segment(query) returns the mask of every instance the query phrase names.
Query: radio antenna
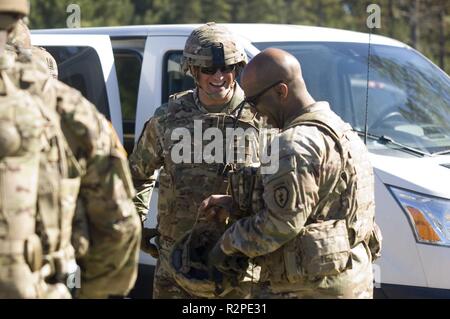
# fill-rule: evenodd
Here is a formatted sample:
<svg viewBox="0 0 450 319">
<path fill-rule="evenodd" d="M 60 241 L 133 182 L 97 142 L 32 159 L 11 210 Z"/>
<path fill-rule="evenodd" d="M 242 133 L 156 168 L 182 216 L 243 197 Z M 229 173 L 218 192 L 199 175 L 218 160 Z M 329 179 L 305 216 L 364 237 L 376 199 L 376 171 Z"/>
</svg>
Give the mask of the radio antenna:
<svg viewBox="0 0 450 319">
<path fill-rule="evenodd" d="M 364 140 L 364 142 L 367 146 L 368 132 L 368 117 L 369 97 L 369 90 L 370 70 L 371 49 L 371 44 L 372 28 L 369 28 L 369 38 L 368 49 L 367 70 L 367 76 L 366 95 L 365 116 Z"/>
</svg>

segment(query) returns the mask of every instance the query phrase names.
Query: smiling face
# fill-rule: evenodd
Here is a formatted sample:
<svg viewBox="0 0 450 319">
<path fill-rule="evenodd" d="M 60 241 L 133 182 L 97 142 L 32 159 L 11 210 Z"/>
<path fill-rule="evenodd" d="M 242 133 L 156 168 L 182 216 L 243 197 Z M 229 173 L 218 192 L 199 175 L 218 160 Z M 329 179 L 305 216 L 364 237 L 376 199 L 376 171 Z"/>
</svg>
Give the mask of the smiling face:
<svg viewBox="0 0 450 319">
<path fill-rule="evenodd" d="M 219 69 L 213 74 L 208 74 L 202 73 L 200 69 L 198 69 L 197 76 L 198 84 L 200 88 L 199 93 L 199 98 L 202 104 L 206 106 L 216 106 L 225 104 L 229 102 L 232 98 L 235 85 L 235 81 L 236 75 L 235 71 L 229 72 L 223 72 Z"/>
</svg>

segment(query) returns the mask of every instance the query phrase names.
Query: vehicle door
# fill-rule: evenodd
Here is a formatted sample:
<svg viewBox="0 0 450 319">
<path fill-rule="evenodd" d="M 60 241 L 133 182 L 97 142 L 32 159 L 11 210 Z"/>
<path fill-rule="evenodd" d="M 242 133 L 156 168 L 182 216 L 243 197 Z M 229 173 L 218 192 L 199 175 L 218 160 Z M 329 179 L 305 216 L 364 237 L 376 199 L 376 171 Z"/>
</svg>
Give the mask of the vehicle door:
<svg viewBox="0 0 450 319">
<path fill-rule="evenodd" d="M 53 34 L 49 33 L 41 34 L 33 32 L 31 39 L 33 45 L 44 47 L 55 59 L 58 65 L 59 76 L 59 80 L 77 89 L 90 101 L 94 104 L 101 113 L 105 115 L 107 119 L 111 121 L 119 136 L 123 142 L 122 116 L 120 105 L 119 91 L 111 42 L 108 36 L 102 35 L 58 34 Z"/>
</svg>

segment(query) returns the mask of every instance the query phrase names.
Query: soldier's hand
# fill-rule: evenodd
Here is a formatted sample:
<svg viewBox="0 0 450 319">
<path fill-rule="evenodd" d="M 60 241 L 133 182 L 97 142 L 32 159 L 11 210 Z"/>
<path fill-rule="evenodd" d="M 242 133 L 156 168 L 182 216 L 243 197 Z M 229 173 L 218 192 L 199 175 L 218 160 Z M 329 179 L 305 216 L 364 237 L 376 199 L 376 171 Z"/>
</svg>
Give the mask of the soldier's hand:
<svg viewBox="0 0 450 319">
<path fill-rule="evenodd" d="M 220 224 L 226 224 L 228 219 L 230 216 L 230 212 L 222 207 L 216 206 L 210 208 L 205 211 L 201 212 L 201 215 L 205 216 L 206 220 L 210 222 L 216 221 Z"/>
<path fill-rule="evenodd" d="M 143 228 L 142 233 L 141 246 L 141 250 L 148 254 L 150 254 L 153 258 L 157 258 L 159 257 L 159 253 L 158 249 L 155 245 L 151 243 L 151 240 L 159 235 L 159 232 L 155 229 Z"/>
<path fill-rule="evenodd" d="M 223 195 L 212 195 L 202 202 L 199 208 L 199 213 L 204 216 L 209 220 L 217 220 L 223 222 L 227 220 L 230 215 L 233 209 L 233 201 L 231 196 Z"/>
<path fill-rule="evenodd" d="M 222 273 L 232 277 L 237 277 L 245 272 L 248 267 L 248 257 L 239 255 L 226 255 L 223 251 L 220 246 L 220 240 L 210 252 L 208 258 L 208 266 L 211 272 L 213 272 L 215 268 Z"/>
</svg>

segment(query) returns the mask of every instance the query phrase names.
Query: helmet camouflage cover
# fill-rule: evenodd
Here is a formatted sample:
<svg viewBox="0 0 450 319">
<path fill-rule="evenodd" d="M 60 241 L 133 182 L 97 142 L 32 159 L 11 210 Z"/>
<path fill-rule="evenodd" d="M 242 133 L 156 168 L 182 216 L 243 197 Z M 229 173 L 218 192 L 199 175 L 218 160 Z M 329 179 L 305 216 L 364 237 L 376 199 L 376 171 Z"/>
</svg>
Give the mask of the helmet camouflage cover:
<svg viewBox="0 0 450 319">
<path fill-rule="evenodd" d="M 190 66 L 204 67 L 219 66 L 223 66 L 237 64 L 241 64 L 245 65 L 247 62 L 247 57 L 245 51 L 238 42 L 236 38 L 226 27 L 218 25 L 212 22 L 198 28 L 193 31 L 187 40 L 183 53 L 182 67 L 184 72 L 188 71 Z"/>
<path fill-rule="evenodd" d="M 7 30 L 11 28 L 20 18 L 29 15 L 29 4 L 27 0 L 0 0 L 0 30 Z"/>
<path fill-rule="evenodd" d="M 29 9 L 30 9 L 28 0 L 0 0 L 0 13 L 10 13 L 19 15 L 23 16 L 27 16 L 29 13 Z"/>
</svg>

